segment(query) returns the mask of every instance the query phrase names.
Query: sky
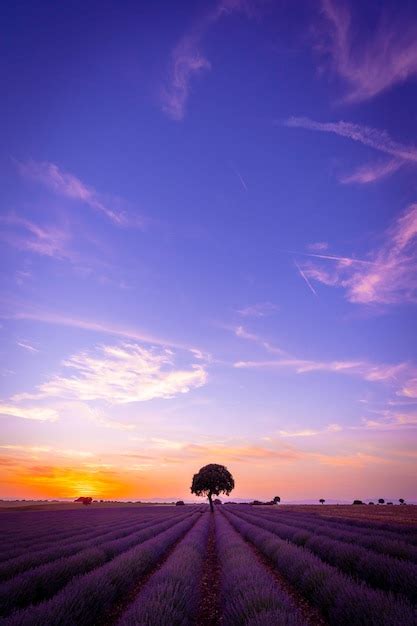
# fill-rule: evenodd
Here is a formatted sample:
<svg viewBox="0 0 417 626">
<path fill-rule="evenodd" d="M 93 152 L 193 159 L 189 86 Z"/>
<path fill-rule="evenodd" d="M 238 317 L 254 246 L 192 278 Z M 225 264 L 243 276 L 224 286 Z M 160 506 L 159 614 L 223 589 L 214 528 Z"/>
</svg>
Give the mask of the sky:
<svg viewBox="0 0 417 626">
<path fill-rule="evenodd" d="M 0 351 L 1 497 L 8 498 L 189 498 L 192 475 L 208 462 L 226 464 L 236 480 L 235 498 L 299 499 L 416 498 L 417 370 L 417 9 L 414 2 L 223 0 L 184 2 L 23 2 L 5 5 L 0 26 L 3 97 L 0 103 L 0 233 Z"/>
</svg>

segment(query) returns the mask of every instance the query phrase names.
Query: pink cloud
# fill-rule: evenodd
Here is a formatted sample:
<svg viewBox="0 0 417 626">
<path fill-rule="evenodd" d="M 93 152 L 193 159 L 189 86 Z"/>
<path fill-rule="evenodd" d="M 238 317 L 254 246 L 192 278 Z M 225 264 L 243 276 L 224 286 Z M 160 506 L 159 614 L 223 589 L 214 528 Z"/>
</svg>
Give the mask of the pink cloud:
<svg viewBox="0 0 417 626">
<path fill-rule="evenodd" d="M 317 361 L 309 359 L 304 359 L 296 357 L 262 361 L 240 361 L 235 363 L 234 367 L 241 369 L 287 369 L 293 371 L 298 374 L 302 374 L 314 372 L 330 372 L 355 376 L 371 382 L 395 382 L 401 375 L 410 373 L 410 367 L 405 363 L 401 363 L 393 365 L 379 364 L 373 364 L 366 361 L 359 360 L 353 361 Z"/>
<path fill-rule="evenodd" d="M 332 133 L 349 139 L 394 157 L 388 161 L 366 164 L 356 169 L 353 173 L 343 175 L 339 179 L 342 184 L 366 184 L 374 182 L 392 174 L 402 167 L 406 163 L 417 164 L 417 147 L 412 145 L 405 145 L 392 139 L 387 132 L 365 126 L 342 121 L 334 122 L 320 122 L 304 117 L 291 117 L 284 123 L 289 127 L 306 129 L 316 131 Z"/>
<path fill-rule="evenodd" d="M 371 183 L 391 175 L 400 169 L 404 163 L 404 162 L 398 159 L 393 159 L 383 163 L 377 162 L 379 163 L 366 164 L 360 167 L 352 173 L 341 177 L 339 180 L 344 184 L 352 184 L 350 183 L 365 184 Z"/>
<path fill-rule="evenodd" d="M 309 244 L 308 244 L 307 248 L 312 251 L 314 252 L 318 252 L 326 250 L 328 247 L 328 243 L 326 242 L 317 242 Z"/>
<path fill-rule="evenodd" d="M 40 225 L 26 219 L 13 214 L 0 217 L 0 223 L 4 224 L 5 228 L 1 231 L 1 238 L 8 244 L 21 250 L 25 250 L 43 256 L 51 257 L 59 259 L 75 260 L 74 252 L 70 249 L 69 244 L 71 238 L 68 231 L 51 225 Z"/>
<path fill-rule="evenodd" d="M 310 262 L 302 266 L 304 274 L 311 280 L 315 280 L 328 285 L 341 287 L 346 290 L 347 299 L 351 302 L 365 304 L 395 304 L 417 301 L 417 252 L 416 248 L 417 232 L 417 202 L 407 208 L 385 233 L 384 240 L 381 246 L 370 253 L 368 261 L 351 260 L 341 257 L 326 255 L 311 255 L 332 263 L 331 270 Z"/>
<path fill-rule="evenodd" d="M 139 219 L 132 220 L 125 212 L 112 208 L 104 201 L 99 193 L 93 188 L 85 184 L 78 178 L 72 174 L 62 170 L 55 164 L 48 162 L 42 162 L 31 161 L 24 163 L 19 163 L 18 167 L 21 174 L 26 177 L 32 179 L 48 188 L 58 195 L 63 196 L 84 203 L 92 209 L 104 215 L 115 224 L 119 226 L 134 226 L 139 227 L 144 225 Z M 112 203 L 117 204 L 117 200 L 113 198 Z"/>
<path fill-rule="evenodd" d="M 395 16 L 391 16 L 386 12 L 381 13 L 377 22 L 373 26 L 371 34 L 359 41 L 351 10 L 352 5 L 342 0 L 322 0 L 322 9 L 326 24 L 326 40 L 322 49 L 330 57 L 333 70 L 347 82 L 349 87 L 345 100 L 349 102 L 361 102 L 372 98 L 396 85 L 400 84 L 417 75 L 417 23 L 405 15 L 400 16 L 397 10 Z"/>
<path fill-rule="evenodd" d="M 176 348 L 182 350 L 190 351 L 195 357 L 201 361 L 208 361 L 207 355 L 197 348 L 180 343 L 166 338 L 158 337 L 142 331 L 135 329 L 88 319 L 75 318 L 59 312 L 58 313 L 34 308 L 18 302 L 18 311 L 10 314 L 5 314 L 1 316 L 6 319 L 29 320 L 60 326 L 75 328 L 102 334 L 107 334 L 142 342 L 160 346 Z"/>
<path fill-rule="evenodd" d="M 325 372 L 350 376 L 359 378 L 365 381 L 385 384 L 394 388 L 397 396 L 408 397 L 412 398 L 417 397 L 417 370 L 415 366 L 407 362 L 393 363 L 395 364 L 375 363 L 363 359 L 349 360 L 317 360 L 303 358 L 280 349 L 276 348 L 262 338 L 239 327 L 235 332 L 238 337 L 256 343 L 270 353 L 278 355 L 274 358 L 261 360 L 243 360 L 235 362 L 233 366 L 238 369 L 254 369 L 278 371 L 285 370 L 301 375 L 316 372 Z"/>
<path fill-rule="evenodd" d="M 237 311 L 238 314 L 244 317 L 251 317 L 260 318 L 268 316 L 274 314 L 279 308 L 278 306 L 270 302 L 261 302 L 253 305 L 248 306 L 238 310 Z"/>
<path fill-rule="evenodd" d="M 298 128 L 302 128 L 315 131 L 328 132 L 344 137 L 395 157 L 401 160 L 417 163 L 417 147 L 412 145 L 408 146 L 394 140 L 389 135 L 386 131 L 376 129 L 369 127 L 342 121 L 334 122 L 320 122 L 304 117 L 290 117 L 285 123 L 287 127 Z"/>
<path fill-rule="evenodd" d="M 250 16 L 254 10 L 254 0 L 220 0 L 212 10 L 199 18 L 195 23 L 191 31 L 182 37 L 171 53 L 167 79 L 160 92 L 160 97 L 162 109 L 168 116 L 177 121 L 183 120 L 185 114 L 187 102 L 191 91 L 191 84 L 192 80 L 206 71 L 211 69 L 211 64 L 201 51 L 201 44 L 208 30 L 222 18 L 235 12 L 243 12 Z"/>
<path fill-rule="evenodd" d="M 192 78 L 206 70 L 211 68 L 210 62 L 198 51 L 198 38 L 194 37 L 184 37 L 174 49 L 172 53 L 171 64 L 168 83 L 161 91 L 162 110 L 171 118 L 178 121 L 184 118 L 186 104 L 190 91 L 190 83 Z"/>
</svg>

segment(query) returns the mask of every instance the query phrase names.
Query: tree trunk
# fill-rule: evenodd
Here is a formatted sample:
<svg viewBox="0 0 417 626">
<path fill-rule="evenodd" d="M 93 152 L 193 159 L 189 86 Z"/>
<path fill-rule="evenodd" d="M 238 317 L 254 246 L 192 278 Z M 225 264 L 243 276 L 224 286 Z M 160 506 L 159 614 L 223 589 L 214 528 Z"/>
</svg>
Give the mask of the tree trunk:
<svg viewBox="0 0 417 626">
<path fill-rule="evenodd" d="M 212 494 L 210 493 L 209 492 L 208 496 L 210 507 L 211 512 L 213 513 L 214 511 L 212 499 Z"/>
</svg>

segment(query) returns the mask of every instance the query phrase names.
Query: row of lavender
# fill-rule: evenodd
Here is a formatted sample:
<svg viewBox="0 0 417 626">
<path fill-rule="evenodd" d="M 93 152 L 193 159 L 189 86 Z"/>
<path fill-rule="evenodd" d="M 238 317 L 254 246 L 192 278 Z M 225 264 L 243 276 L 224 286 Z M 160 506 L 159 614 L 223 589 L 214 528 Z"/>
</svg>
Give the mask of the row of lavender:
<svg viewBox="0 0 417 626">
<path fill-rule="evenodd" d="M 189 507 L 180 511 L 173 509 L 129 519 L 126 515 L 100 528 L 97 535 L 90 534 L 90 550 L 84 548 L 72 556 L 68 554 L 39 566 L 30 568 L 0 585 L 0 605 L 4 606 L 2 624 L 33 626 L 48 623 L 67 625 L 105 623 L 119 626 L 150 625 L 161 626 L 190 625 L 198 622 L 204 592 L 201 585 L 209 531 L 216 536 L 218 566 L 212 574 L 219 577 L 218 608 L 221 623 L 227 626 L 266 626 L 272 624 L 287 626 L 303 626 L 320 622 L 320 616 L 330 624 L 379 624 L 386 626 L 417 624 L 416 612 L 411 603 L 415 581 L 413 554 L 396 558 L 355 543 L 350 536 L 352 532 L 365 542 L 372 540 L 372 528 L 366 525 L 356 528 L 339 520 L 324 520 L 296 514 L 291 517 L 264 510 L 254 511 L 248 507 L 221 507 L 214 516 Z M 375 565 L 374 557 L 389 559 L 382 575 L 383 585 L 364 580 Z M 356 568 L 357 550 L 349 563 L 348 552 L 358 548 L 370 556 L 371 569 L 351 571 L 347 566 Z M 376 529 L 374 533 L 378 541 L 388 536 L 391 543 L 396 529 Z M 69 549 L 69 538 L 62 538 L 50 548 L 56 556 L 60 544 L 64 551 Z M 400 566 L 393 584 L 398 584 L 397 595 L 393 594 L 388 569 Z M 78 527 L 75 544 L 82 545 L 87 529 Z M 346 533 L 340 542 L 333 538 L 335 532 Z M 147 581 L 146 575 L 163 562 Z M 319 552 L 327 540 L 327 551 Z M 411 577 L 406 583 L 404 571 Z M 265 564 L 259 557 L 259 553 L 265 557 Z M 22 556 L 17 559 L 22 567 Z"/>
<path fill-rule="evenodd" d="M 1 514 L 2 533 L 0 539 L 0 559 L 9 558 L 25 552 L 30 549 L 44 545 L 50 546 L 53 542 L 89 534 L 92 529 L 98 530 L 101 528 L 105 529 L 114 524 L 133 521 L 139 518 L 145 519 L 156 514 L 155 507 L 142 507 L 140 508 L 99 509 L 87 509 L 63 511 L 11 512 L 6 511 Z M 172 507 L 158 507 L 157 515 L 172 515 Z"/>
<path fill-rule="evenodd" d="M 291 511 L 277 509 L 274 513 L 279 513 L 280 516 L 288 518 L 292 520 L 311 520 L 318 524 L 324 523 L 329 526 L 336 528 L 343 528 L 352 532 L 359 533 L 370 536 L 375 536 L 389 538 L 393 540 L 400 540 L 415 546 L 417 545 L 417 531 L 416 527 L 396 524 L 391 524 L 337 517 L 327 515 L 323 517 L 314 513 Z M 262 509 L 261 513 L 267 510 Z M 272 512 L 270 508 L 268 512 Z"/>
<path fill-rule="evenodd" d="M 302 525 L 297 525 L 281 522 L 280 516 L 267 516 L 239 511 L 237 514 L 248 521 L 256 524 L 260 527 L 273 533 L 282 539 L 287 540 L 310 551 L 318 556 L 324 561 L 336 567 L 347 574 L 361 580 L 374 587 L 404 595 L 414 604 L 417 600 L 417 564 L 395 558 L 388 555 L 380 554 L 361 546 L 343 541 L 343 531 L 339 531 L 342 538 L 338 539 L 321 534 L 321 530 L 316 529 L 313 523 Z"/>
<path fill-rule="evenodd" d="M 373 529 L 350 526 L 344 523 L 312 516 L 302 516 L 264 510 L 257 512 L 261 517 L 286 524 L 291 526 L 313 531 L 318 534 L 347 543 L 358 545 L 378 553 L 390 556 L 417 564 L 417 547 L 410 540 L 410 536 L 406 533 L 395 533 Z"/>
<path fill-rule="evenodd" d="M 154 511 L 154 515 L 138 516 L 122 522 L 115 522 L 91 527 L 86 531 L 59 538 L 53 537 L 51 541 L 39 544 L 35 541 L 25 549 L 23 553 L 19 552 L 17 556 L 13 556 L 14 552 L 12 548 L 2 556 L 0 567 L 0 581 L 4 581 L 20 573 L 45 563 L 49 563 L 58 559 L 70 556 L 101 544 L 105 541 L 109 541 L 128 535 L 142 526 L 167 519 L 172 519 L 181 513 L 175 512 L 161 514 Z"/>
<path fill-rule="evenodd" d="M 61 558 L 57 558 L 56 548 L 51 549 L 51 557 L 50 561 L 27 570 L 0 584 L 0 599 L 1 615 L 7 615 L 14 610 L 31 604 L 35 604 L 50 598 L 61 589 L 75 576 L 86 573 L 100 566 L 159 533 L 169 528 L 178 521 L 188 517 L 190 513 L 184 513 L 165 520 L 154 519 L 132 525 L 128 528 L 111 533 L 111 538 L 106 537 L 107 533 L 91 542 L 85 547 L 71 556 L 67 556 L 67 549 L 64 545 Z M 47 550 L 44 556 L 48 556 Z"/>
<path fill-rule="evenodd" d="M 136 626 L 140 625 L 157 626 L 191 626 L 202 622 L 213 624 L 218 614 L 218 622 L 227 626 L 249 625 L 258 626 L 306 626 L 308 621 L 276 578 L 259 560 L 254 552 L 223 515 L 217 512 L 214 517 L 206 513 L 180 543 L 162 567 L 139 591 L 117 622 L 117 626 Z M 202 615 L 200 605 L 204 591 L 199 584 L 203 572 L 209 525 L 215 523 L 218 565 L 219 589 L 217 607 L 203 605 L 206 611 L 211 609 L 212 615 Z"/>
<path fill-rule="evenodd" d="M 306 532 L 286 525 L 264 519 L 264 514 L 248 513 L 241 509 L 235 508 L 224 513 L 232 525 L 248 541 L 253 544 L 286 579 L 300 593 L 314 606 L 318 608 L 326 620 L 331 624 L 345 625 L 362 624 L 381 626 L 407 625 L 417 624 L 417 617 L 415 608 L 408 599 L 401 594 L 397 595 L 388 590 L 377 589 L 361 580 L 359 576 L 349 575 L 341 570 L 340 564 L 330 563 L 331 559 L 326 562 L 327 552 L 322 559 L 319 549 L 316 554 L 303 544 L 297 544 L 293 541 L 297 534 Z M 400 560 L 390 559 L 400 564 Z M 289 537 L 292 530 L 293 536 Z"/>
<path fill-rule="evenodd" d="M 105 553 L 105 559 L 96 561 L 93 555 L 92 562 L 83 562 L 78 572 L 72 571 L 64 581 L 67 558 L 40 567 L 55 567 L 54 571 L 38 572 L 41 576 L 31 583 L 33 587 L 40 586 L 49 599 L 32 598 L 28 607 L 27 594 L 32 595 L 31 584 L 27 581 L 24 586 L 25 592 L 20 592 L 19 576 L 9 582 L 16 595 L 25 606 L 12 612 L 1 621 L 2 624 L 34 626 L 48 624 L 68 626 L 103 623 L 117 606 L 124 601 L 143 577 L 156 566 L 170 548 L 190 530 L 201 516 L 201 511 L 195 508 L 190 508 L 181 515 L 157 523 L 151 522 L 143 529 L 135 532 L 129 537 L 114 541 L 111 547 L 107 546 L 106 551 L 99 551 L 101 559 Z M 2 605 L 8 602 L 6 593 L 1 600 Z M 10 602 L 6 612 L 9 613 L 12 609 Z M 50 589 L 51 585 L 55 590 L 51 593 Z"/>
</svg>

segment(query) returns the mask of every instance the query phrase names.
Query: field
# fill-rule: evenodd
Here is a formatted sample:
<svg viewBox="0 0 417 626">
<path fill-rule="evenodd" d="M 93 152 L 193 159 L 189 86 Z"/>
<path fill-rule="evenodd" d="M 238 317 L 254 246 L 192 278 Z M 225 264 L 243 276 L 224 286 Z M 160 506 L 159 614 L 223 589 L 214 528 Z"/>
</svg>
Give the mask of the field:
<svg viewBox="0 0 417 626">
<path fill-rule="evenodd" d="M 213 515 L 206 506 L 141 506 L 103 507 L 53 510 L 5 510 L 1 512 L 0 563 L 0 624 L 29 626 L 136 625 L 160 626 L 211 625 L 285 626 L 342 625 L 408 626 L 417 623 L 417 540 L 416 507 L 352 507 L 337 506 L 252 507 L 248 505 L 217 506 Z"/>
</svg>

